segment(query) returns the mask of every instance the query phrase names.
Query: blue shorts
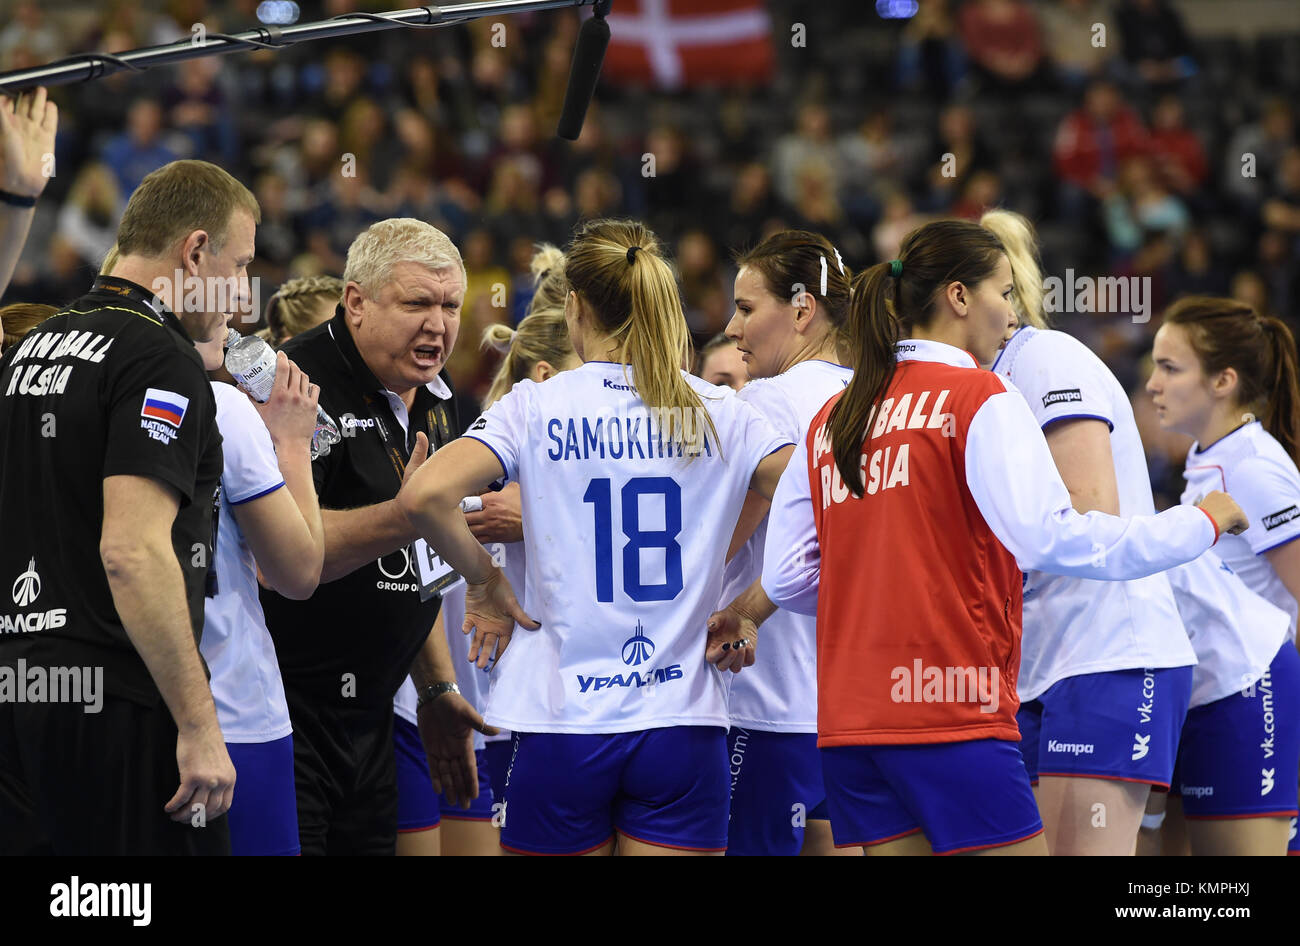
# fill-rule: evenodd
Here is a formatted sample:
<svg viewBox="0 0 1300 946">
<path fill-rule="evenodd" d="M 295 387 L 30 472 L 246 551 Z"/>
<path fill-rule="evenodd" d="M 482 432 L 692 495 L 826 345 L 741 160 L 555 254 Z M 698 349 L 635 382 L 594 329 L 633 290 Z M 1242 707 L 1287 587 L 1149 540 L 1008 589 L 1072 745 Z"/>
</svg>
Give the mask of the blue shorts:
<svg viewBox="0 0 1300 946">
<path fill-rule="evenodd" d="M 816 733 L 779 733 L 737 728 L 729 730 L 728 741 L 731 782 L 731 803 L 727 855 L 756 856 L 768 855 L 787 856 L 798 855 L 802 849 L 805 823 L 809 819 L 827 819 L 825 793 Z"/>
<path fill-rule="evenodd" d="M 1189 711 L 1179 750 L 1173 791 L 1181 795 L 1186 818 L 1233 818 L 1296 815 L 1297 790 L 1300 785 L 1300 654 L 1289 640 L 1285 642 L 1264 676 L 1251 688 Z"/>
<path fill-rule="evenodd" d="M 227 743 L 226 748 L 236 771 L 236 792 L 228 814 L 232 856 L 298 856 L 301 852 L 299 837 L 295 788 L 293 738 L 291 734 L 274 741 L 265 743 Z"/>
<path fill-rule="evenodd" d="M 418 727 L 399 715 L 394 714 L 394 739 L 398 797 L 398 833 L 429 830 L 440 825 L 440 798 L 433 788 L 426 755 L 418 731 Z"/>
<path fill-rule="evenodd" d="M 495 803 L 504 802 L 507 776 L 513 755 L 514 742 L 513 738 L 487 742 L 485 748 L 490 787 Z"/>
<path fill-rule="evenodd" d="M 509 850 L 527 854 L 576 855 L 595 850 L 612 840 L 615 830 L 633 840 L 666 847 L 719 852 L 727 847 L 728 789 L 726 730 L 719 727 L 679 726 L 616 734 L 515 733 L 515 749 L 507 785 L 507 806 L 500 844 Z"/>
<path fill-rule="evenodd" d="M 820 749 L 833 837 L 837 847 L 872 846 L 923 830 L 935 854 L 950 854 L 1017 843 L 1039 834 L 1043 827 L 1022 758 L 1014 742 L 987 739 L 971 741 L 901 746 L 883 745 L 825 747 Z"/>
<path fill-rule="evenodd" d="M 466 821 L 492 821 L 494 800 L 490 785 L 488 762 L 485 749 L 478 749 L 476 755 L 479 790 L 477 797 L 472 801 L 468 810 L 450 803 L 444 795 L 438 795 L 441 816 L 446 819 Z"/>
<path fill-rule="evenodd" d="M 1172 776 L 1180 734 L 1187 713 L 1192 685 L 1192 666 L 1170 668 L 1122 670 L 1068 677 L 1056 683 L 1035 700 L 1022 704 L 1016 719 L 1022 735 L 1020 748 L 1031 780 L 1035 785 L 1041 775 L 1101 778 L 1145 783 L 1168 789 Z"/>
</svg>

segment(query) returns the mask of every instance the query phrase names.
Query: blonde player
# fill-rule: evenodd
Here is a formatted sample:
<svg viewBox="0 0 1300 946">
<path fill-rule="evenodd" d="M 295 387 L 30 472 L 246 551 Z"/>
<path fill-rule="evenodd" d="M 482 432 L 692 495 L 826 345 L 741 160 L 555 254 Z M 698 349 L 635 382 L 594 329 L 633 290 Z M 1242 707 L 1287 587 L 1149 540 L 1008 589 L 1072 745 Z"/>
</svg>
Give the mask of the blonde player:
<svg viewBox="0 0 1300 946">
<path fill-rule="evenodd" d="M 704 624 L 720 593 L 725 554 L 716 537 L 732 533 L 748 488 L 770 496 L 791 449 L 754 410 L 726 389 L 708 385 L 680 370 L 688 351 L 688 333 L 673 274 L 653 233 L 636 222 L 596 221 L 583 226 L 566 253 L 566 321 L 582 366 L 541 384 L 522 381 L 414 477 L 400 503 L 419 531 L 468 581 L 466 627 L 475 629 L 471 653 L 483 667 L 496 656 L 488 715 L 516 733 L 501 845 L 510 851 L 538 854 L 610 853 L 615 837 L 624 854 L 721 852 L 726 847 L 728 809 L 727 720 L 721 675 L 705 661 Z M 504 576 L 465 525 L 457 503 L 504 476 L 521 484 L 527 570 L 525 598 L 539 622 L 525 614 Z"/>
<path fill-rule="evenodd" d="M 1110 582 L 1031 571 L 1024 576 L 1023 635 L 1019 681 L 1021 748 L 1044 822 L 1049 851 L 1054 855 L 1132 855 L 1151 787 L 1168 790 L 1192 689 L 1195 658 L 1167 577 L 1160 573 L 1125 582 Z M 1048 329 L 1042 308 L 1043 284 L 1033 232 L 1025 217 L 1006 211 L 985 213 L 980 224 L 1000 238 L 1011 263 L 1020 318 L 1024 321 L 995 360 L 992 369 L 1019 388 L 1041 429 L 1076 512 L 1101 511 L 1116 516 L 1153 515 L 1155 510 L 1145 456 L 1128 396 L 1103 362 L 1073 336 Z M 1099 803 L 1107 817 L 1096 818 Z"/>
<path fill-rule="evenodd" d="M 1186 460 L 1184 502 L 1190 502 L 1210 491 L 1230 488 L 1250 518 L 1250 529 L 1223 542 L 1217 553 L 1249 588 L 1289 615 L 1289 635 L 1294 642 L 1300 573 L 1300 501 L 1300 476 L 1296 464 L 1300 427 L 1300 387 L 1295 340 L 1280 319 L 1259 316 L 1249 305 L 1230 299 L 1190 296 L 1171 305 L 1155 338 L 1152 376 L 1147 385 L 1162 426 L 1196 438 Z M 1289 854 L 1300 853 L 1295 827 L 1297 767 L 1300 763 L 1300 746 L 1291 731 L 1300 716 L 1294 648 L 1287 645 L 1270 668 L 1267 685 L 1248 686 L 1223 717 L 1239 737 L 1240 750 L 1221 767 L 1188 764 L 1181 767 L 1182 804 L 1192 838 L 1200 827 L 1189 824 L 1192 819 L 1254 818 L 1257 844 L 1271 846 L 1289 831 Z M 1222 830 L 1213 832 L 1215 846 L 1224 843 Z M 1191 790 L 1212 787 L 1218 796 Z"/>
<path fill-rule="evenodd" d="M 812 617 L 782 610 L 768 620 L 763 656 L 748 673 L 729 677 L 729 755 L 732 793 L 728 853 L 736 855 L 834 854 L 835 850 L 829 824 L 816 737 L 816 620 Z M 776 233 L 736 258 L 735 311 L 725 331 L 738 348 L 751 381 L 737 395 L 760 412 L 781 435 L 797 443 L 805 438 L 810 421 L 828 399 L 844 390 L 852 374 L 842 363 L 838 344 L 849 304 L 850 274 L 836 250 L 822 235 L 794 230 Z M 752 493 L 745 505 L 726 571 L 721 604 L 728 603 L 758 578 L 762 570 L 768 503 Z"/>
</svg>

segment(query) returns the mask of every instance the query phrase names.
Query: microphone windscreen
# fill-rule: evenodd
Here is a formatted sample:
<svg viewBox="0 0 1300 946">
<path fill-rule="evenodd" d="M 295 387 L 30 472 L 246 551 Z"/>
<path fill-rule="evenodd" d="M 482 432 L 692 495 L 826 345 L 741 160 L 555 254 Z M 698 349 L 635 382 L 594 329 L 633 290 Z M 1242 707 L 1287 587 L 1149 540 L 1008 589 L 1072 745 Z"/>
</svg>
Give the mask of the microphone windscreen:
<svg viewBox="0 0 1300 946">
<path fill-rule="evenodd" d="M 588 108 L 593 97 L 603 60 L 610 38 L 610 28 L 602 17 L 592 17 L 582 25 L 575 47 L 567 89 L 557 130 L 557 137 L 572 141 L 579 137 Z"/>
</svg>

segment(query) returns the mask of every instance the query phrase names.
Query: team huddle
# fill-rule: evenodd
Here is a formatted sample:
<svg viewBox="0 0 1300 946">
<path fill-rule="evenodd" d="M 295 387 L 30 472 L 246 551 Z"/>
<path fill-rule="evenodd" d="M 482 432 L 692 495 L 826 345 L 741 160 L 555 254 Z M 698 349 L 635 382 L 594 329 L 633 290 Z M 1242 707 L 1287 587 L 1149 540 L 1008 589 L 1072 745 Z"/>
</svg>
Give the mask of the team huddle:
<svg viewBox="0 0 1300 946">
<path fill-rule="evenodd" d="M 1196 296 L 1172 304 L 1155 339 L 1149 391 L 1163 427 L 1192 436 L 1182 504 L 1158 514 L 1130 398 L 1100 359 L 1073 337 L 1047 327 L 1034 231 L 1022 216 L 995 210 L 978 222 L 939 219 L 908 234 L 896 259 L 855 272 L 823 235 L 783 230 L 736 254 L 735 309 L 727 328 L 749 382 L 732 389 L 689 374 L 693 350 L 674 271 L 654 233 L 635 221 L 586 222 L 565 249 L 538 248 L 533 302 L 520 325 L 486 332 L 504 358 L 480 416 L 456 437 L 443 365 L 454 346 L 466 271 L 451 240 L 420 220 L 382 220 L 356 238 L 342 280 L 319 284 L 319 318 L 275 320 L 272 340 L 283 345 L 271 401 L 256 406 L 221 376 L 225 325 L 184 322 L 208 372 L 223 453 L 213 568 L 199 640 L 229 760 L 212 756 L 210 796 L 182 787 L 169 812 L 203 796 L 211 820 L 227 814 L 233 853 L 293 853 L 754 854 L 1265 854 L 1295 853 L 1300 759 L 1300 658 L 1295 645 L 1300 563 L 1300 373 L 1290 330 L 1234 300 Z M 184 439 L 206 396 L 176 372 L 145 391 L 142 414 L 201 466 L 212 456 Z M 126 229 L 95 290 L 161 316 L 167 305 L 141 280 L 172 243 L 137 247 Z M 406 611 L 345 613 L 341 588 L 377 585 Z M 344 436 L 327 456 L 307 456 L 318 404 L 340 418 Z M 0 384 L 9 384 L 40 350 L 41 329 L 0 363 Z M 251 250 L 255 209 L 234 205 L 230 253 Z M 392 501 L 368 508 L 357 471 L 370 461 Z M 395 656 L 339 688 L 337 650 L 367 669 L 379 651 Z M 10 774 L 0 814 L 42 804 Z M 169 445 L 153 440 L 149 462 L 176 484 Z M 155 779 L 144 808 L 162 817 Z"/>
</svg>

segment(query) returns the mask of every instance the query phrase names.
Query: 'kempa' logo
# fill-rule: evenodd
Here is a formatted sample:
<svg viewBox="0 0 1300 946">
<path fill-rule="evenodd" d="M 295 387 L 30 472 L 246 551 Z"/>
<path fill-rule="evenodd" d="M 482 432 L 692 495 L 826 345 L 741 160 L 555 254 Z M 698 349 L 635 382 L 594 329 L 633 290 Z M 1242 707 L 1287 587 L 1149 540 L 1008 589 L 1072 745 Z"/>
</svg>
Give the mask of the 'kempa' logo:
<svg viewBox="0 0 1300 946">
<path fill-rule="evenodd" d="M 1051 391 L 1042 397 L 1044 409 L 1054 404 L 1073 402 L 1082 402 L 1081 389 L 1062 389 L 1064 390 Z"/>
<path fill-rule="evenodd" d="M 1270 530 L 1283 525 L 1295 519 L 1300 516 L 1300 507 L 1294 505 L 1275 513 L 1261 517 L 1266 530 Z"/>
<path fill-rule="evenodd" d="M 12 593 L 13 600 L 18 607 L 25 607 L 32 603 L 39 595 L 42 587 L 40 578 L 35 570 L 34 556 L 29 562 L 28 569 L 19 575 L 13 584 Z"/>
</svg>

